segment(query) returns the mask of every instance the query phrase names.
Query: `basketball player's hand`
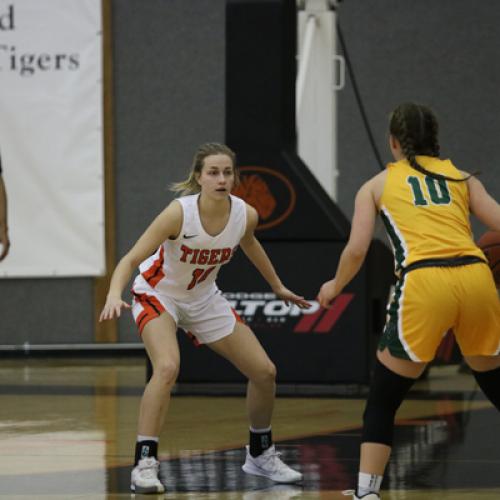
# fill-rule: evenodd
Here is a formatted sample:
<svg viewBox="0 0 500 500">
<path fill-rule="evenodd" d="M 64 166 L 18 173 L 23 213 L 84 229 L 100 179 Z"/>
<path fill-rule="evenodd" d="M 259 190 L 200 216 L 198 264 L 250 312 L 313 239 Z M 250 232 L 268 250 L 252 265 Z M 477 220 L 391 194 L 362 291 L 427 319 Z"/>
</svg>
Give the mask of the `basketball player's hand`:
<svg viewBox="0 0 500 500">
<path fill-rule="evenodd" d="M 8 236 L 7 229 L 3 230 L 0 226 L 0 261 L 1 261 L 7 256 L 10 246 L 10 242 Z"/>
<path fill-rule="evenodd" d="M 337 288 L 335 278 L 324 283 L 321 287 L 317 298 L 320 306 L 327 309 L 331 307 L 331 303 L 340 292 Z"/>
<path fill-rule="evenodd" d="M 132 307 L 119 297 L 108 297 L 99 319 L 100 322 L 104 320 L 116 318 L 120 317 L 122 308 L 129 309 Z"/>
<path fill-rule="evenodd" d="M 297 295 L 282 285 L 279 286 L 273 289 L 274 293 L 285 302 L 286 305 L 288 306 L 290 302 L 297 305 L 300 309 L 307 309 L 311 307 L 311 304 L 304 299 L 304 297 Z"/>
</svg>

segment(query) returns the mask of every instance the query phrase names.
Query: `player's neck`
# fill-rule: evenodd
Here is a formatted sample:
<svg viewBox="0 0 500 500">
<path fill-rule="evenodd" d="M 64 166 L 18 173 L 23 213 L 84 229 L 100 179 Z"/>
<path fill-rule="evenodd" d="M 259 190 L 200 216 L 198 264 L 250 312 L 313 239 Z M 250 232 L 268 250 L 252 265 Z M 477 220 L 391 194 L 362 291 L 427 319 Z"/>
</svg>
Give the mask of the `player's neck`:
<svg viewBox="0 0 500 500">
<path fill-rule="evenodd" d="M 392 151 L 393 157 L 396 162 L 401 160 L 405 160 L 406 158 L 402 151 L 398 150 L 394 150 Z"/>
<path fill-rule="evenodd" d="M 198 202 L 198 206 L 199 210 L 203 215 L 211 217 L 226 216 L 230 208 L 230 201 L 229 196 L 227 197 L 218 199 L 205 195 L 202 193 L 199 198 Z"/>
</svg>

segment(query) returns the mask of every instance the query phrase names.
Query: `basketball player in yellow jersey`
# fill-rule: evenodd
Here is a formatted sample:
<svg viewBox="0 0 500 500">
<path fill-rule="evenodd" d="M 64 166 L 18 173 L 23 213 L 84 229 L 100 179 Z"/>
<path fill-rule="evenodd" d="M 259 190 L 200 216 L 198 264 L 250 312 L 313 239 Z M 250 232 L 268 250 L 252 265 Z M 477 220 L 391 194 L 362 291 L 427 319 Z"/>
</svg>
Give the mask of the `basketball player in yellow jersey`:
<svg viewBox="0 0 500 500">
<path fill-rule="evenodd" d="M 362 186 L 356 197 L 350 237 L 340 258 L 335 278 L 323 284 L 318 296 L 321 305 L 326 308 L 351 280 L 361 267 L 372 239 L 377 212 L 381 215 L 393 247 L 397 282 L 388 310 L 388 318 L 378 348 L 376 364 L 364 413 L 360 467 L 357 490 L 352 493 L 354 499 L 374 500 L 379 498 L 379 489 L 391 450 L 395 414 L 414 381 L 422 374 L 427 363 L 432 360 L 443 334 L 452 327 L 462 352 L 480 387 L 495 406 L 500 410 L 500 303 L 491 272 L 483 253 L 473 242 L 469 219 L 470 212 L 492 230 L 500 231 L 500 206 L 487 192 L 478 179 L 456 169 L 450 161 L 439 159 L 438 123 L 431 110 L 423 106 L 408 103 L 398 106 L 391 116 L 389 145 L 395 162 Z"/>
</svg>

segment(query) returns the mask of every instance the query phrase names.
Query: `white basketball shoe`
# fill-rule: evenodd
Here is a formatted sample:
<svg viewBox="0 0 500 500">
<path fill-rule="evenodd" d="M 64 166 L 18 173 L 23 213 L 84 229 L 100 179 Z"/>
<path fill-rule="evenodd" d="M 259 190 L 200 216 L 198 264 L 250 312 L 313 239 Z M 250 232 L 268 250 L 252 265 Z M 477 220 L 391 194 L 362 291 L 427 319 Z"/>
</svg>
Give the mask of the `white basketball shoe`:
<svg viewBox="0 0 500 500">
<path fill-rule="evenodd" d="M 347 490 L 342 492 L 344 496 L 352 496 L 352 500 L 380 500 L 380 498 L 379 494 L 375 493 L 369 493 L 361 497 L 358 497 L 355 490 Z"/>
<path fill-rule="evenodd" d="M 250 454 L 248 444 L 246 447 L 246 459 L 244 464 L 242 467 L 243 471 L 249 474 L 257 475 L 267 477 L 279 483 L 294 483 L 302 480 L 303 477 L 301 473 L 292 469 L 283 462 L 280 457 L 280 453 L 276 451 L 274 445 L 267 449 L 261 455 L 254 457 Z"/>
<path fill-rule="evenodd" d="M 147 494 L 150 493 L 162 493 L 166 490 L 158 478 L 160 462 L 153 457 L 148 457 L 140 460 L 137 466 L 132 470 L 131 477 L 131 490 L 137 493 Z"/>
</svg>

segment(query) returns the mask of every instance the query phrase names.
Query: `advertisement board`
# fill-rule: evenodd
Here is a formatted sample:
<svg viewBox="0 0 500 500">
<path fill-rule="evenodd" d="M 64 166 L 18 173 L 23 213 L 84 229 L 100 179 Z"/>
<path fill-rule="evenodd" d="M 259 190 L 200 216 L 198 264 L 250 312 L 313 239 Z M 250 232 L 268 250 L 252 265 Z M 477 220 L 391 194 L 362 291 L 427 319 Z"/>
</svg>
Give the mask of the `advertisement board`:
<svg viewBox="0 0 500 500">
<path fill-rule="evenodd" d="M 104 254 L 103 124 L 102 87 L 102 31 L 101 0 L 0 0 L 0 152 L 4 179 L 8 197 L 8 218 L 11 249 L 8 258 L 0 264 L 0 276 L 9 277 L 97 276 L 105 273 Z"/>
<path fill-rule="evenodd" d="M 251 328 L 277 367 L 278 381 L 282 383 L 300 383 L 323 384 L 365 382 L 368 376 L 370 349 L 366 332 L 371 328 L 370 321 L 373 316 L 367 294 L 365 268 L 335 301 L 329 310 L 320 308 L 316 300 L 316 295 L 322 283 L 333 275 L 343 245 L 333 242 L 305 242 L 299 245 L 288 242 L 268 242 L 263 245 L 275 266 L 285 286 L 302 295 L 313 305 L 310 309 L 301 311 L 295 304 L 288 306 L 274 294 L 240 249 L 231 262 L 221 270 L 218 281 L 219 288 L 245 323 Z M 182 346 L 180 382 L 237 382 L 245 380 L 230 364 L 212 352 L 207 346 L 195 347 L 183 332 L 178 334 Z"/>
</svg>

